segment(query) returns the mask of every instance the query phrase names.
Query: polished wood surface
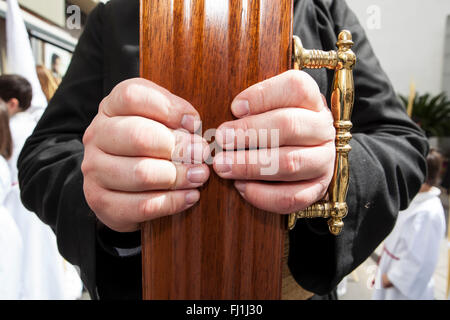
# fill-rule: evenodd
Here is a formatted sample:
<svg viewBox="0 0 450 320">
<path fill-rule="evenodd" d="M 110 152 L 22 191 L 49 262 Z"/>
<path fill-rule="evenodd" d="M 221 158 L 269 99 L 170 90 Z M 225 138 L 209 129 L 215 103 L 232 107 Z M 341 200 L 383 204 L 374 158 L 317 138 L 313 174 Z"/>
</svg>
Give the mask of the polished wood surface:
<svg viewBox="0 0 450 320">
<path fill-rule="evenodd" d="M 141 0 L 141 75 L 189 101 L 201 114 L 204 130 L 217 127 L 225 121 L 233 119 L 230 109 L 231 102 L 238 93 L 253 84 L 283 72 L 291 67 L 292 20 L 293 8 L 292 0 L 228 0 Z M 160 219 L 144 224 L 142 228 L 143 254 L 143 299 L 281 299 L 283 243 L 285 235 L 285 217 L 261 211 L 248 205 L 233 187 L 233 182 L 220 179 L 212 170 L 211 178 L 201 191 L 201 200 L 193 209 L 178 215 Z"/>
</svg>

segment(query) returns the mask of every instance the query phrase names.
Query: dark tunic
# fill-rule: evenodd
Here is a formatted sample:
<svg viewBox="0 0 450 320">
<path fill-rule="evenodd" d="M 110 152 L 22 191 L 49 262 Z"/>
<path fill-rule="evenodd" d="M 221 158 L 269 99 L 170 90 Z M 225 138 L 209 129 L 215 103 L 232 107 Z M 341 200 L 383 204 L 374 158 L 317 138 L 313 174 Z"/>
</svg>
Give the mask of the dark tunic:
<svg viewBox="0 0 450 320">
<path fill-rule="evenodd" d="M 82 136 L 97 112 L 100 101 L 121 81 L 139 76 L 139 0 L 112 0 L 107 5 L 100 4 L 92 13 L 74 54 L 70 67 L 60 87 L 24 148 L 18 163 L 23 203 L 53 229 L 56 234 L 60 251 L 67 260 L 81 268 L 82 278 L 93 298 L 141 298 L 141 258 L 139 250 L 123 251 L 116 248 L 135 248 L 139 246 L 139 233 L 119 234 L 107 229 L 98 229 L 95 215 L 88 207 L 83 192 L 83 176 L 80 168 L 83 156 Z M 353 34 L 358 61 L 355 70 L 356 101 L 352 120 L 354 124 L 350 165 L 349 212 L 342 235 L 337 237 L 330 235 L 325 220 L 300 221 L 290 235 L 289 267 L 294 277 L 302 287 L 317 294 L 328 294 L 348 274 L 366 259 L 393 228 L 398 211 L 407 208 L 409 202 L 418 191 L 424 179 L 426 163 L 424 157 L 428 150 L 427 141 L 422 133 L 407 116 L 386 75 L 381 68 L 362 28 L 344 0 L 297 0 L 295 4 L 295 16 L 294 33 L 300 36 L 306 48 L 334 50 L 338 31 L 349 29 Z M 329 99 L 333 72 L 324 70 L 308 71 L 318 83 L 322 93 Z"/>
</svg>

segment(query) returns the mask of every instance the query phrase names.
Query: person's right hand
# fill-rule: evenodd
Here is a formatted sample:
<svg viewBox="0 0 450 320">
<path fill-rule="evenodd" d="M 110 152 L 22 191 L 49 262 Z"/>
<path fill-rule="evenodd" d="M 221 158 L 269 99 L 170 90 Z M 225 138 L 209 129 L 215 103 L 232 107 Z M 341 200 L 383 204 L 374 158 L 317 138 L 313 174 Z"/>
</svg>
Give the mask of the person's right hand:
<svg viewBox="0 0 450 320">
<path fill-rule="evenodd" d="M 119 83 L 101 103 L 97 115 L 84 134 L 83 141 L 85 152 L 81 169 L 84 176 L 84 193 L 88 204 L 101 222 L 111 229 L 120 232 L 130 232 L 138 230 L 140 223 L 160 217 L 179 213 L 194 205 L 200 198 L 198 188 L 209 179 L 209 168 L 201 162 L 207 147 L 206 141 L 192 134 L 200 122 L 199 114 L 189 103 L 151 82 L 143 79 L 133 79 Z"/>
</svg>

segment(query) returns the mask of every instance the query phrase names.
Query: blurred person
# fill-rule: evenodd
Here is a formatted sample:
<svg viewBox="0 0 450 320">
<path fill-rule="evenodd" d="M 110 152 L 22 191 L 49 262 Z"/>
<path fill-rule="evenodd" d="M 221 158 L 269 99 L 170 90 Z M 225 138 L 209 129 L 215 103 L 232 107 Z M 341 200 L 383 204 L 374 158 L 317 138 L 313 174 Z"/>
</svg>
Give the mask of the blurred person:
<svg viewBox="0 0 450 320">
<path fill-rule="evenodd" d="M 441 187 L 445 189 L 448 194 L 450 195 L 450 160 L 448 160 L 447 163 L 444 175 L 441 183 Z"/>
<path fill-rule="evenodd" d="M 18 180 L 17 175 L 17 160 L 24 144 L 26 140 L 32 133 L 36 124 L 36 122 L 32 115 L 26 112 L 30 108 L 33 94 L 31 85 L 28 80 L 21 76 L 12 74 L 8 75 L 0 75 L 0 97 L 6 104 L 10 119 L 10 128 L 12 137 L 13 145 L 12 155 L 8 162 L 10 167 L 13 185 L 17 184 Z"/>
<path fill-rule="evenodd" d="M 21 294 L 21 278 L 22 248 L 22 238 L 18 228 L 10 212 L 5 206 L 5 201 L 12 188 L 11 175 L 7 161 L 12 155 L 13 145 L 9 125 L 9 113 L 5 103 L 0 100 L 0 300 L 8 299 L 19 299 Z"/>
<path fill-rule="evenodd" d="M 26 140 L 32 133 L 36 123 L 33 117 L 26 112 L 30 107 L 33 93 L 30 83 L 24 78 L 18 75 L 1 75 L 0 80 L 0 97 L 5 103 L 10 119 L 9 123 L 12 137 L 12 152 L 8 163 L 11 174 L 11 191 L 6 195 L 5 205 L 11 214 L 20 232 L 23 241 L 21 272 L 21 288 L 20 299 L 74 299 L 79 297 L 82 288 L 81 281 L 74 267 L 64 261 L 58 251 L 55 235 L 52 230 L 35 215 L 24 207 L 21 201 L 17 175 L 17 159 Z"/>
<path fill-rule="evenodd" d="M 58 85 L 60 84 L 62 80 L 61 65 L 61 57 L 58 55 L 54 53 L 51 58 L 51 70 L 52 74 Z"/>
<path fill-rule="evenodd" d="M 442 180 L 441 187 L 446 190 L 448 197 L 449 202 L 448 203 L 448 207 L 449 211 L 447 217 L 448 221 L 447 222 L 447 237 L 448 259 L 448 264 L 447 283 L 447 287 L 446 291 L 447 299 L 450 300 L 450 159 L 447 159 L 445 168 L 445 172 Z"/>
<path fill-rule="evenodd" d="M 33 94 L 31 104 L 25 112 L 31 116 L 36 123 L 39 120 L 48 104 L 44 94 L 41 90 L 35 67 L 36 67 L 35 61 L 27 29 L 17 0 L 7 0 L 6 23 L 6 56 L 9 73 L 19 75 L 28 80 L 32 88 Z"/>
<path fill-rule="evenodd" d="M 40 84 L 43 91 L 46 97 L 47 101 L 50 101 L 56 91 L 58 87 L 58 85 L 57 81 L 53 75 L 50 70 L 39 64 L 36 68 L 37 73 Z"/>
<path fill-rule="evenodd" d="M 375 278 L 373 300 L 434 300 L 434 286 L 433 275 L 438 261 L 440 245 L 445 236 L 445 219 L 444 210 L 439 196 L 441 192 L 437 187 L 442 167 L 442 156 L 432 148 L 427 158 L 427 164 L 428 172 L 426 181 L 422 186 L 419 193 L 413 200 L 407 209 L 399 213 L 394 229 L 385 241 L 383 251 L 379 261 L 379 266 Z"/>
</svg>

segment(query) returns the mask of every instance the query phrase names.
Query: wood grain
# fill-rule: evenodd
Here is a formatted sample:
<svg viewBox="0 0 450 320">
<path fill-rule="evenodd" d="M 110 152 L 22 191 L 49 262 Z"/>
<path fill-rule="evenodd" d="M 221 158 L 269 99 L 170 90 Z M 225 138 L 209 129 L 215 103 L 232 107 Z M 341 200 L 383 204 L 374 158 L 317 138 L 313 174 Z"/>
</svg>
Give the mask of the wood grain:
<svg viewBox="0 0 450 320">
<path fill-rule="evenodd" d="M 202 118 L 204 130 L 218 127 L 221 123 L 233 119 L 230 109 L 231 102 L 238 93 L 253 84 L 286 71 L 291 65 L 291 52 L 293 0 L 164 0 L 141 0 L 141 76 L 158 84 L 187 100 L 198 110 Z M 283 243 L 285 232 L 285 220 L 282 216 L 261 211 L 247 204 L 233 187 L 233 182 L 224 180 L 212 173 L 209 182 L 202 188 L 200 203 L 190 210 L 181 214 L 152 221 L 142 226 L 143 257 L 143 299 L 281 299 L 281 290 Z"/>
</svg>

